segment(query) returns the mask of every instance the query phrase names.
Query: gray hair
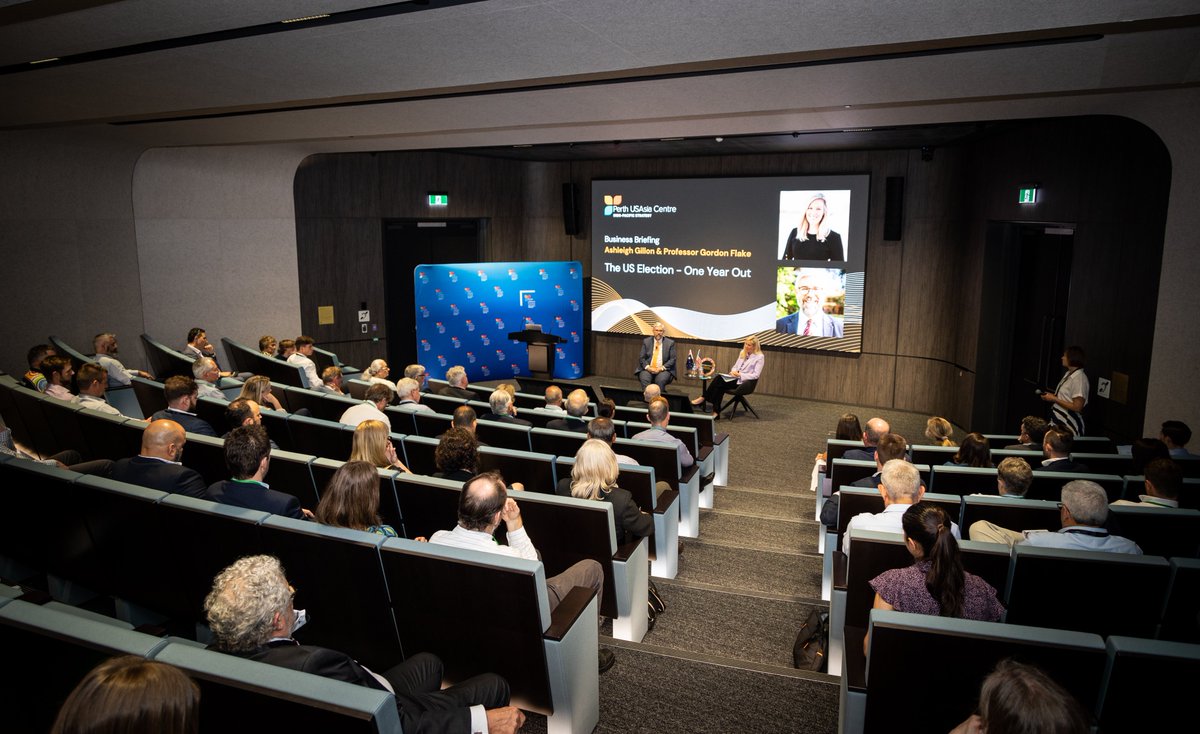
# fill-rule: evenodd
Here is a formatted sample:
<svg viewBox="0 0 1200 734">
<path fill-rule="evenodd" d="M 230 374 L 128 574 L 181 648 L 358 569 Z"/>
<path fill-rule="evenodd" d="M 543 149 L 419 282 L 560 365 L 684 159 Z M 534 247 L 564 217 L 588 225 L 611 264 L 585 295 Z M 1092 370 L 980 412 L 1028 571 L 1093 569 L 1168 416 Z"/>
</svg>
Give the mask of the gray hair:
<svg viewBox="0 0 1200 734">
<path fill-rule="evenodd" d="M 1074 480 L 1063 486 L 1061 500 L 1077 523 L 1088 526 L 1097 527 L 1103 526 L 1107 518 L 1108 512 L 1108 499 L 1105 490 L 1097 483 L 1086 480 Z"/>
<path fill-rule="evenodd" d="M 398 381 L 397 386 L 397 394 L 403 399 L 407 398 L 413 391 L 418 391 L 420 388 L 420 384 L 414 379 L 405 377 Z"/>
<path fill-rule="evenodd" d="M 215 578 L 212 589 L 204 601 L 206 616 L 217 648 L 229 652 L 242 652 L 252 650 L 268 642 L 275 627 L 275 614 L 286 614 L 291 594 L 284 570 L 279 560 L 273 556 L 260 555 L 243 557 L 225 569 Z"/>
<path fill-rule="evenodd" d="M 374 376 L 383 371 L 387 364 L 384 359 L 375 359 L 370 364 L 367 370 L 367 375 Z"/>
<path fill-rule="evenodd" d="M 217 365 L 213 359 L 206 357 L 202 357 L 195 360 L 192 365 L 192 370 L 194 378 L 198 380 L 203 378 L 204 375 L 213 370 L 217 370 Z"/>
<path fill-rule="evenodd" d="M 881 481 L 890 499 L 895 502 L 910 498 L 915 503 L 920 492 L 921 480 L 919 470 L 912 464 L 903 459 L 891 459 L 884 464 L 881 474 Z"/>
<path fill-rule="evenodd" d="M 467 376 L 465 368 L 460 365 L 456 365 L 449 368 L 449 369 L 446 373 L 446 381 L 452 386 L 458 387 L 465 381 Z"/>
<path fill-rule="evenodd" d="M 507 414 L 509 407 L 512 403 L 513 399 L 511 395 L 506 391 L 498 388 L 489 395 L 489 404 L 493 413 L 498 415 Z"/>
<path fill-rule="evenodd" d="M 569 394 L 567 399 L 566 410 L 567 414 L 574 417 L 581 417 L 586 414 L 588 407 L 588 397 L 585 391 L 581 389 L 576 389 Z"/>
<path fill-rule="evenodd" d="M 420 364 L 410 364 L 405 368 L 404 373 L 405 377 L 414 379 L 426 373 L 425 368 Z"/>
</svg>

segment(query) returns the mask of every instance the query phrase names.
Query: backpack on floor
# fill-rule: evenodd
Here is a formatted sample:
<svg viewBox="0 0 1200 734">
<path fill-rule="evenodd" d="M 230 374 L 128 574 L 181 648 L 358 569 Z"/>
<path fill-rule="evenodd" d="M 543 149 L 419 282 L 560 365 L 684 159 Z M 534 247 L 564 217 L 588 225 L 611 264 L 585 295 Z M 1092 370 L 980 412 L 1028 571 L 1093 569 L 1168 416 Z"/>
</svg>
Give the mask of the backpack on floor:
<svg viewBox="0 0 1200 734">
<path fill-rule="evenodd" d="M 828 645 L 828 636 L 829 632 L 828 613 L 815 608 L 810 613 L 797 635 L 793 648 L 793 658 L 794 668 L 816 672 L 824 672 L 826 668 L 826 652 Z"/>
</svg>

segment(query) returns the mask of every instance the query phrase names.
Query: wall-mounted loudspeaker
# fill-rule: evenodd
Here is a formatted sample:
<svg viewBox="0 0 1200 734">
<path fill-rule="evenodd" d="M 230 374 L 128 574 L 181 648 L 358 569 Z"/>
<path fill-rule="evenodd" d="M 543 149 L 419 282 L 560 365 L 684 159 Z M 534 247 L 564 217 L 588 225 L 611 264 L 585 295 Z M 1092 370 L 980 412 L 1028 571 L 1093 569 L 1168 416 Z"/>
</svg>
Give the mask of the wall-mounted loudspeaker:
<svg viewBox="0 0 1200 734">
<path fill-rule="evenodd" d="M 565 234 L 571 236 L 575 236 L 579 234 L 579 218 L 577 206 L 576 186 L 569 182 L 562 185 L 562 201 L 563 221 Z"/>
<path fill-rule="evenodd" d="M 886 184 L 884 222 L 883 237 L 884 241 L 898 241 L 902 239 L 904 177 L 887 177 Z"/>
</svg>

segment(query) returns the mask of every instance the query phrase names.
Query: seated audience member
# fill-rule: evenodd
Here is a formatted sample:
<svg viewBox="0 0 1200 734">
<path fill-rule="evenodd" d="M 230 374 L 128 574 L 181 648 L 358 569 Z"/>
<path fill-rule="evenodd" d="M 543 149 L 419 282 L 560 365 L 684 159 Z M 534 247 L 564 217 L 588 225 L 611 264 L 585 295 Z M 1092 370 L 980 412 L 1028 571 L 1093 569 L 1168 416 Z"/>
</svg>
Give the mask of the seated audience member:
<svg viewBox="0 0 1200 734">
<path fill-rule="evenodd" d="M 111 476 L 115 480 L 173 494 L 181 494 L 201 499 L 209 499 L 203 477 L 194 470 L 180 464 L 186 441 L 184 427 L 172 420 L 165 419 L 151 422 L 143 431 L 139 456 L 119 460 L 114 463 Z"/>
<path fill-rule="evenodd" d="M 1083 473 L 1088 471 L 1087 465 L 1073 461 L 1068 457 L 1073 447 L 1073 435 L 1068 431 L 1062 430 L 1048 429 L 1043 440 L 1043 453 L 1046 457 L 1041 463 L 1039 470 L 1044 471 Z"/>
<path fill-rule="evenodd" d="M 84 462 L 79 452 L 75 450 L 66 450 L 44 459 L 39 459 L 18 449 L 13 439 L 11 431 L 0 416 L 0 454 L 14 458 L 70 470 L 79 473 L 106 477 L 110 475 L 113 464 L 111 460 L 106 459 Z"/>
<path fill-rule="evenodd" d="M 902 517 L 909 507 L 920 501 L 925 492 L 917 467 L 902 459 L 892 459 L 885 463 L 882 470 L 880 491 L 884 504 L 884 510 L 879 513 L 860 513 L 850 519 L 843 542 L 843 548 L 846 553 L 850 554 L 850 530 L 866 530 L 895 533 L 900 533 L 903 529 Z M 957 524 L 950 522 L 950 530 L 956 539 L 961 537 Z"/>
<path fill-rule="evenodd" d="M 1179 507 L 1178 498 L 1183 482 L 1182 472 L 1178 464 L 1170 458 L 1156 458 L 1144 467 L 1144 486 L 1147 493 L 1139 495 L 1139 501 L 1119 500 L 1111 504 L 1125 506 L 1139 506 L 1177 509 Z"/>
<path fill-rule="evenodd" d="M 928 418 L 924 435 L 929 442 L 929 445 L 940 446 L 952 446 L 956 445 L 952 439 L 953 429 L 949 421 L 943 418 L 937 416 Z"/>
<path fill-rule="evenodd" d="M 237 428 L 230 432 L 224 443 L 224 456 L 226 465 L 232 475 L 231 479 L 214 483 L 208 487 L 208 494 L 213 501 L 298 519 L 312 518 L 311 511 L 301 508 L 298 500 L 295 496 L 271 489 L 264 481 L 269 468 L 270 458 L 270 444 L 266 431 L 260 426 L 251 425 Z"/>
<path fill-rule="evenodd" d="M 424 366 L 420 364 L 415 363 L 407 366 L 404 371 L 404 377 L 417 381 L 422 392 L 428 391 L 428 373 Z"/>
<path fill-rule="evenodd" d="M 385 378 L 390 376 L 390 368 L 385 360 L 381 359 L 376 359 L 371 362 L 366 372 L 367 381 L 372 384 L 382 384 L 386 385 L 394 391 L 397 391 L 397 384 Z"/>
<path fill-rule="evenodd" d="M 80 367 L 76 377 L 76 382 L 78 393 L 73 401 L 84 408 L 114 415 L 121 415 L 118 409 L 107 402 L 105 395 L 108 384 L 108 375 L 104 368 L 94 363 L 85 363 Z"/>
<path fill-rule="evenodd" d="M 875 451 L 880 438 L 890 432 L 890 427 L 887 421 L 878 417 L 874 417 L 868 420 L 866 427 L 861 436 L 863 448 L 850 449 L 843 453 L 843 458 L 850 460 L 873 460 Z"/>
<path fill-rule="evenodd" d="M 1104 527 L 1109 511 L 1106 491 L 1098 484 L 1085 480 L 1076 480 L 1067 483 L 1063 488 L 1059 505 L 1061 529 L 1056 532 L 1045 530 L 1027 530 L 1020 532 L 1002 528 L 988 521 L 977 521 L 970 526 L 969 533 L 972 540 L 1008 544 L 1023 543 L 1030 546 L 1135 554 L 1139 555 L 1143 552 L 1134 542 L 1123 537 L 1111 535 Z"/>
<path fill-rule="evenodd" d="M 869 582 L 875 593 L 873 608 L 919 614 L 993 622 L 999 621 L 1004 610 L 997 598 L 996 590 L 983 579 L 964 571 L 957 541 L 951 531 L 951 520 L 943 509 L 930 503 L 920 502 L 908 507 L 900 518 L 907 549 L 914 559 L 913 565 L 883 572 Z"/>
<path fill-rule="evenodd" d="M 515 384 L 506 382 L 497 385 L 496 389 L 506 391 L 514 400 L 515 405 L 515 397 L 517 390 Z"/>
<path fill-rule="evenodd" d="M 453 411 L 451 423 L 453 427 L 458 427 L 467 430 L 473 434 L 476 434 L 477 416 L 473 408 L 468 405 L 460 405 Z"/>
<path fill-rule="evenodd" d="M 530 426 L 531 422 L 516 417 L 516 410 L 512 396 L 506 390 L 496 389 L 489 397 L 489 402 L 491 413 L 479 416 L 480 420 L 494 421 L 516 425 Z"/>
<path fill-rule="evenodd" d="M 838 440 L 860 440 L 863 433 L 857 415 L 847 413 L 841 416 L 835 429 L 834 438 Z M 816 491 L 820 477 L 826 473 L 827 459 L 827 452 L 820 452 L 815 457 L 814 468 L 810 483 L 810 491 Z"/>
<path fill-rule="evenodd" d="M 993 464 L 991 460 L 988 440 L 981 433 L 973 432 L 965 436 L 954 457 L 945 463 L 946 466 L 962 466 L 976 468 L 992 468 Z"/>
<path fill-rule="evenodd" d="M 146 659 L 136 655 L 123 655 L 106 660 L 89 671 L 63 702 L 50 734 L 98 734 L 105 732 L 128 734 L 197 734 L 200 730 L 200 688 L 181 670 L 171 665 Z"/>
<path fill-rule="evenodd" d="M 1021 420 L 1019 435 L 1019 443 L 1004 447 L 1010 450 L 1018 450 L 1041 451 L 1045 433 L 1051 426 L 1043 419 L 1036 416 L 1026 416 Z"/>
<path fill-rule="evenodd" d="M 654 441 L 676 446 L 681 470 L 694 465 L 695 460 L 684 442 L 667 431 L 667 427 L 669 423 L 669 403 L 664 397 L 658 397 L 648 405 L 647 416 L 651 428 L 640 432 L 630 437 L 632 439 Z"/>
<path fill-rule="evenodd" d="M 278 342 L 278 352 L 275 357 L 284 361 L 288 361 L 291 356 L 296 353 L 296 344 L 295 340 L 285 339 Z"/>
<path fill-rule="evenodd" d="M 676 357 L 674 340 L 665 337 L 665 327 L 660 322 L 652 325 L 652 335 L 644 339 L 639 356 L 638 368 L 635 373 L 643 389 L 652 382 L 663 388 L 676 378 Z"/>
<path fill-rule="evenodd" d="M 559 430 L 586 433 L 588 422 L 583 419 L 588 411 L 589 403 L 587 393 L 581 389 L 577 389 L 570 392 L 566 402 L 566 417 L 547 421 L 546 428 L 553 430 Z"/>
<path fill-rule="evenodd" d="M 610 448 L 614 445 L 616 436 L 616 426 L 610 418 L 603 417 L 594 419 L 586 424 L 586 431 L 589 438 L 602 440 L 610 446 Z M 639 464 L 630 457 L 619 454 L 615 454 L 618 464 L 635 465 Z"/>
<path fill-rule="evenodd" d="M 642 399 L 632 399 L 627 402 L 626 407 L 643 408 L 647 406 L 656 398 L 661 396 L 662 392 L 662 388 L 656 383 L 650 383 L 643 388 Z"/>
<path fill-rule="evenodd" d="M 465 368 L 460 365 L 454 365 L 448 369 L 445 375 L 445 379 L 449 384 L 439 389 L 436 394 L 446 396 L 455 397 L 468 400 L 475 399 L 476 395 L 474 392 L 467 389 L 468 379 Z"/>
<path fill-rule="evenodd" d="M 765 359 L 757 338 L 750 336 L 745 339 L 743 348 L 729 373 L 716 375 L 711 379 L 702 397 L 692 401 L 692 405 L 702 405 L 706 402 L 711 404 L 713 417 L 719 419 L 719 412 L 724 395 L 734 390 L 745 382 L 758 379 L 762 371 Z"/>
<path fill-rule="evenodd" d="M 277 398 L 273 395 L 270 380 L 268 376 L 257 375 L 246 379 L 238 398 L 252 400 L 257 403 L 260 407 L 281 412 L 287 412 Z"/>
<path fill-rule="evenodd" d="M 387 426 L 378 420 L 364 420 L 356 427 L 352 440 L 352 449 L 348 462 L 365 462 L 376 468 L 392 469 L 407 473 L 411 471 L 399 460 L 397 452 L 389 436 Z"/>
<path fill-rule="evenodd" d="M 467 481 L 477 473 L 478 461 L 478 443 L 473 432 L 459 427 L 453 427 L 442 435 L 435 450 L 435 463 L 437 470 L 432 476 L 457 481 Z"/>
<path fill-rule="evenodd" d="M 51 355 L 44 358 L 39 365 L 45 383 L 43 391 L 49 396 L 66 401 L 73 401 L 75 396 L 70 390 L 75 373 L 70 358 L 56 355 Z"/>
<path fill-rule="evenodd" d="M 260 352 L 263 356 L 274 358 L 277 353 L 277 349 L 279 345 L 278 341 L 271 335 L 264 335 L 258 340 L 258 345 Z"/>
<path fill-rule="evenodd" d="M 462 489 L 458 509 L 458 523 L 451 531 L 439 530 L 428 539 L 430 543 L 522 558 L 537 561 L 541 558 L 524 528 L 519 506 L 516 501 L 508 497 L 505 484 L 498 472 L 487 472 L 468 480 Z M 584 559 L 574 564 L 558 575 L 546 578 L 549 606 L 551 614 L 573 587 L 580 586 L 596 592 L 597 607 L 601 607 L 603 590 L 603 569 L 595 559 Z M 601 648 L 599 657 L 600 671 L 603 672 L 612 666 L 614 659 L 611 651 Z M 503 521 L 506 527 L 507 545 L 499 545 L 493 536 Z"/>
<path fill-rule="evenodd" d="M 216 361 L 216 350 L 214 345 L 208 341 L 205 330 L 199 327 L 194 327 L 188 331 L 187 343 L 182 351 L 185 355 L 197 360 L 204 358 L 212 359 L 218 370 L 218 377 L 225 377 L 232 376 L 231 372 L 222 371 Z"/>
<path fill-rule="evenodd" d="M 300 644 L 292 636 L 303 613 L 293 609 L 293 591 L 277 558 L 270 556 L 247 556 L 238 560 L 218 574 L 203 604 L 214 641 L 210 648 L 243 658 L 310 673 L 394 694 L 404 732 L 471 732 L 488 731 L 492 734 L 510 734 L 520 728 L 525 718 L 519 710 L 508 706 L 509 687 L 501 677 L 486 673 L 441 690 L 443 671 L 441 660 L 427 653 L 417 653 L 382 674 L 369 670 L 345 654 L 331 649 Z"/>
<path fill-rule="evenodd" d="M 560 413 L 565 413 L 565 409 L 563 405 L 563 397 L 561 388 L 552 384 L 545 389 L 544 394 L 545 405 L 543 406 L 543 410 Z"/>
<path fill-rule="evenodd" d="M 606 398 L 597 402 L 597 416 L 611 419 L 615 419 L 615 410 L 616 406 L 613 400 Z"/>
<path fill-rule="evenodd" d="M 979 695 L 978 714 L 972 715 L 949 734 L 1088 734 L 1092 731 L 1087 714 L 1076 700 L 1063 688 L 1038 668 L 1005 658 L 984 681 Z"/>
<path fill-rule="evenodd" d="M 23 385 L 40 392 L 45 392 L 48 386 L 47 379 L 41 369 L 42 363 L 47 357 L 56 355 L 56 350 L 49 344 L 39 344 L 31 348 L 27 353 L 27 362 L 29 369 L 24 375 L 21 381 Z"/>
<path fill-rule="evenodd" d="M 196 359 L 192 366 L 192 370 L 198 390 L 198 397 L 208 398 L 223 401 L 227 400 L 225 394 L 217 388 L 217 383 L 220 379 L 221 373 L 217 364 L 213 359 L 206 357 Z"/>
<path fill-rule="evenodd" d="M 880 438 L 875 455 L 875 459 L 877 470 L 873 475 L 857 480 L 848 486 L 874 489 L 881 487 L 883 466 L 892 459 L 907 460 L 907 453 L 908 447 L 906 439 L 898 434 L 889 433 Z M 821 522 L 827 527 L 832 529 L 838 527 L 838 515 L 840 507 L 840 491 L 834 491 L 822 507 L 820 517 Z"/>
<path fill-rule="evenodd" d="M 345 394 L 343 388 L 343 373 L 340 367 L 334 366 L 329 366 L 324 369 L 321 374 L 321 384 L 316 387 L 318 391 L 341 395 Z"/>
<path fill-rule="evenodd" d="M 1001 461 L 997 468 L 997 488 L 999 496 L 1015 499 L 1023 499 L 1032 483 L 1032 469 L 1025 459 L 1020 457 L 1007 457 Z"/>
<path fill-rule="evenodd" d="M 311 389 L 316 389 L 321 382 L 315 363 L 311 358 L 315 347 L 315 341 L 311 336 L 300 335 L 294 341 L 296 351 L 287 357 L 287 362 L 300 368 L 303 382 L 305 387 Z"/>
<path fill-rule="evenodd" d="M 107 371 L 109 387 L 115 387 L 130 386 L 132 377 L 137 376 L 148 379 L 152 379 L 150 373 L 140 370 L 128 369 L 114 357 L 118 354 L 118 344 L 116 336 L 111 333 L 101 333 L 94 336 L 93 345 L 96 361 Z"/>
<path fill-rule="evenodd" d="M 261 408 L 255 401 L 239 398 L 230 403 L 226 408 L 224 416 L 228 430 L 222 435 L 222 439 L 227 438 L 230 430 L 247 425 L 262 425 Z M 275 450 L 279 448 L 275 441 L 271 439 L 270 444 L 271 449 Z"/>
<path fill-rule="evenodd" d="M 1175 420 L 1169 420 L 1162 423 L 1160 438 L 1167 447 L 1171 458 L 1198 458 L 1200 455 L 1189 452 L 1186 447 L 1191 438 L 1192 433 L 1189 427 L 1181 421 Z"/>
<path fill-rule="evenodd" d="M 362 403 L 349 407 L 339 418 L 339 422 L 347 425 L 356 426 L 365 420 L 378 420 L 385 424 L 390 432 L 391 428 L 390 418 L 383 411 L 393 398 L 393 391 L 385 385 L 379 384 L 373 384 L 366 390 L 365 399 Z"/>
<path fill-rule="evenodd" d="M 404 378 L 399 381 L 397 388 L 400 399 L 397 408 L 406 412 L 434 412 L 431 407 L 420 403 L 420 386 L 418 382 L 410 378 Z"/>
<path fill-rule="evenodd" d="M 1170 453 L 1166 444 L 1161 439 L 1146 437 L 1134 440 L 1129 447 L 1130 463 L 1130 475 L 1141 475 L 1149 463 L 1158 458 L 1170 458 Z"/>
<path fill-rule="evenodd" d="M 379 478 L 375 466 L 366 461 L 352 459 L 337 469 L 322 492 L 319 503 L 315 511 L 315 519 L 322 524 L 374 533 L 389 537 L 399 537 L 393 526 L 383 524 L 379 516 Z"/>
<path fill-rule="evenodd" d="M 570 477 L 569 495 L 581 499 L 606 501 L 612 504 L 618 545 L 632 542 L 638 538 L 652 536 L 654 532 L 652 516 L 640 510 L 629 492 L 616 485 L 619 471 L 615 455 L 607 442 L 597 439 L 588 439 L 576 454 Z"/>
<path fill-rule="evenodd" d="M 164 393 L 168 407 L 155 413 L 150 417 L 151 421 L 169 419 L 181 424 L 187 432 L 214 437 L 218 435 L 212 426 L 193 412 L 198 401 L 198 388 L 192 377 L 180 376 L 172 376 L 164 383 Z"/>
</svg>

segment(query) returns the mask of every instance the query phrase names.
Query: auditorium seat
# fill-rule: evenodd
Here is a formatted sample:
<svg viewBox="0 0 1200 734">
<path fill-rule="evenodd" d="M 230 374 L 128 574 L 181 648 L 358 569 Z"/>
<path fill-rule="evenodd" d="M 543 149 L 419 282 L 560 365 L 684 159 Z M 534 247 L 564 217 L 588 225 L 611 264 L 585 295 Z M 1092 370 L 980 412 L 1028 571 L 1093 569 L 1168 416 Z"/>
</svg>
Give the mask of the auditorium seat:
<svg viewBox="0 0 1200 734">
<path fill-rule="evenodd" d="M 12 437 L 16 443 L 26 446 L 32 446 L 32 436 L 21 417 L 12 392 L 20 385 L 16 378 L 7 374 L 0 374 L 0 415 L 4 420 L 5 424 L 12 432 Z"/>
<path fill-rule="evenodd" d="M 974 494 L 986 494 L 998 496 L 997 470 L 993 468 L 985 468 L 954 466 L 933 465 L 931 469 L 931 485 L 928 490 L 944 494 L 956 494 L 963 496 Z"/>
<path fill-rule="evenodd" d="M 313 353 L 311 358 L 316 366 L 318 375 L 322 374 L 325 369 L 332 366 L 338 367 L 342 372 L 344 379 L 356 378 L 363 373 L 359 368 L 343 363 L 334 352 L 318 347 L 314 346 Z"/>
<path fill-rule="evenodd" d="M 1200 550 L 1200 511 L 1185 509 L 1114 505 L 1110 509 L 1110 520 L 1115 522 L 1119 534 L 1137 543 L 1145 554 L 1157 556 L 1195 558 Z"/>
<path fill-rule="evenodd" d="M 117 416 L 86 410 L 76 414 L 79 425 L 88 446 L 88 453 L 94 458 L 104 458 L 114 460 L 138 455 L 140 451 L 140 433 L 134 437 L 131 430 L 123 428 L 123 424 L 133 421 L 135 426 L 145 426 L 144 422 L 122 416 Z"/>
<path fill-rule="evenodd" d="M 291 386 L 278 386 L 272 385 L 272 396 L 279 392 L 284 393 L 285 398 L 279 398 L 282 402 L 286 399 L 289 412 L 294 413 L 307 408 L 312 417 L 322 417 L 319 412 L 320 406 L 324 404 L 324 394 L 313 390 Z"/>
<path fill-rule="evenodd" d="M 223 439 L 188 433 L 181 461 L 183 465 L 196 471 L 203 477 L 208 485 L 229 479 L 231 475 L 225 463 L 224 452 L 224 443 Z"/>
<path fill-rule="evenodd" d="M 343 389 L 351 398 L 361 401 L 366 399 L 366 392 L 372 384 L 364 380 L 354 379 L 348 379 L 343 381 Z"/>
<path fill-rule="evenodd" d="M 403 514 L 397 501 L 394 477 L 400 473 L 387 469 L 377 469 L 379 481 L 379 514 L 383 523 L 392 526 L 399 534 L 404 535 Z M 314 458 L 309 465 L 319 494 L 324 492 L 334 474 L 346 462 L 325 458 Z M 315 509 L 315 503 L 310 509 Z"/>
<path fill-rule="evenodd" d="M 487 420 L 479 420 L 476 427 L 476 436 L 480 442 L 490 447 L 525 452 L 530 452 L 530 427 L 516 425 Z"/>
<path fill-rule="evenodd" d="M 168 377 L 175 376 L 193 377 L 192 367 L 194 359 L 154 339 L 144 332 L 140 337 L 149 365 L 149 370 L 159 382 L 164 382 Z"/>
<path fill-rule="evenodd" d="M 1133 469 L 1132 456 L 1114 453 L 1087 453 L 1079 451 L 1072 451 L 1069 459 L 1088 467 L 1089 472 L 1099 474 L 1124 475 L 1132 473 Z"/>
<path fill-rule="evenodd" d="M 303 508 L 314 510 L 319 502 L 320 491 L 324 485 L 318 486 L 314 481 L 310 465 L 315 458 L 311 455 L 277 449 L 273 449 L 266 479 L 272 489 L 291 494 L 297 498 Z"/>
<path fill-rule="evenodd" d="M 587 434 L 573 431 L 554 430 L 542 428 L 533 428 L 530 432 L 530 440 L 534 451 L 561 457 L 574 457 L 582 445 L 587 439 Z"/>
<path fill-rule="evenodd" d="M 412 412 L 412 419 L 417 435 L 436 439 L 452 427 L 451 417 L 441 413 L 424 411 Z"/>
<path fill-rule="evenodd" d="M 400 474 L 395 477 L 396 496 L 400 512 L 404 519 L 404 536 L 410 539 L 421 537 L 427 538 L 439 530 L 451 530 L 457 522 L 457 510 L 462 484 L 461 482 L 431 477 L 426 475 Z"/>
<path fill-rule="evenodd" d="M 199 398 L 193 411 L 199 417 L 207 422 L 214 430 L 218 436 L 222 435 L 231 428 L 227 423 L 225 416 L 225 412 L 228 407 L 229 401 L 218 400 L 210 398 Z"/>
<path fill-rule="evenodd" d="M 11 397 L 26 429 L 29 433 L 27 447 L 42 457 L 48 457 L 70 447 L 60 446 L 51 428 L 42 405 L 43 395 L 34 390 L 21 386 L 10 389 Z"/>
<path fill-rule="evenodd" d="M 1124 488 L 1124 480 L 1122 476 L 1104 474 L 1084 473 L 1051 472 L 1039 470 L 1035 467 L 1032 473 L 1033 480 L 1026 494 L 1027 499 L 1038 499 L 1056 502 L 1060 501 L 1062 488 L 1066 483 L 1076 480 L 1088 480 L 1103 486 L 1110 502 L 1114 501 L 1119 498 Z"/>
<path fill-rule="evenodd" d="M 167 409 L 168 405 L 164 394 L 164 383 L 135 376 L 131 378 L 131 387 L 141 412 L 141 417 L 148 417 L 159 411 Z"/>
<path fill-rule="evenodd" d="M 489 447 L 480 447 L 478 455 L 480 472 L 498 471 L 508 485 L 517 482 L 522 483 L 527 491 L 554 494 L 557 479 L 555 474 L 554 455 L 519 451 Z"/>
<path fill-rule="evenodd" d="M 998 496 L 968 496 L 963 498 L 961 530 L 964 538 L 968 536 L 970 525 L 978 521 L 989 521 L 1000 527 L 1016 531 L 1039 529 L 1057 531 L 1061 526 L 1058 503 L 1041 500 L 1017 499 Z"/>
<path fill-rule="evenodd" d="M 657 480 L 666 482 L 669 487 L 679 493 L 680 520 L 679 533 L 681 537 L 697 537 L 699 533 L 700 515 L 700 476 L 698 468 L 694 465 L 685 469 L 681 467 L 676 446 L 653 441 L 629 439 L 616 439 L 613 449 L 617 453 L 627 455 L 640 465 L 653 468 Z"/>
<path fill-rule="evenodd" d="M 1170 563 L 1170 577 L 1168 593 L 1158 634 L 1158 639 L 1200 644 L 1200 559 L 1184 558 L 1171 558 Z"/>
<path fill-rule="evenodd" d="M 404 434 L 412 434 L 417 432 L 415 417 L 416 413 L 414 411 L 401 409 L 394 406 L 387 406 L 384 411 L 388 418 L 391 425 L 391 431 L 395 433 Z M 434 412 L 433 415 L 439 415 Z"/>
<path fill-rule="evenodd" d="M 704 509 L 713 509 L 716 456 L 712 447 L 703 445 L 699 438 L 699 431 L 696 427 L 677 424 L 673 421 L 667 427 L 668 433 L 682 441 L 695 461 L 700 475 L 700 483 L 699 508 Z M 625 425 L 629 435 L 636 435 L 651 428 L 650 423 L 630 421 Z"/>
<path fill-rule="evenodd" d="M 83 408 L 78 404 L 43 395 L 39 400 L 40 406 L 53 435 L 54 441 L 62 450 L 73 449 L 79 452 L 85 461 L 104 457 L 93 454 L 78 415 Z"/>
<path fill-rule="evenodd" d="M 312 393 L 320 399 L 311 406 L 312 417 L 324 420 L 337 422 L 346 410 L 361 403 L 361 400 L 357 400 L 347 395 L 341 395 Z M 292 388 L 298 392 L 304 388 Z"/>
<path fill-rule="evenodd" d="M 355 427 L 321 419 L 292 415 L 286 420 L 294 443 L 293 450 L 299 452 L 327 458 L 345 459 L 351 455 Z"/>
<path fill-rule="evenodd" d="M 1156 727 L 1152 721 L 1163 722 L 1162 726 L 1170 728 L 1169 722 L 1185 722 L 1193 719 L 1192 698 L 1196 681 L 1200 676 L 1200 645 L 1189 645 L 1121 636 L 1111 636 L 1107 638 L 1107 661 L 1101 698 L 1098 707 L 1099 730 L 1104 733 L 1142 731 Z"/>
<path fill-rule="evenodd" d="M 0 462 L 0 486 L 20 489 L 7 491 L 4 512 L 0 513 L 0 556 L 8 562 L 2 565 L 19 564 L 20 575 L 6 570 L 5 575 L 13 581 L 21 581 L 28 571 L 40 571 L 69 579 L 76 559 L 84 559 L 91 563 L 92 540 L 79 507 L 71 501 L 71 483 L 82 476 L 74 472 L 25 460 L 13 459 Z"/>
<path fill-rule="evenodd" d="M 465 399 L 428 393 L 421 396 L 421 402 L 430 407 L 435 411 L 447 415 L 452 415 L 456 408 L 467 403 Z M 477 414 L 480 412 L 476 409 Z"/>
<path fill-rule="evenodd" d="M 406 435 L 402 442 L 405 456 L 404 463 L 414 473 L 426 475 L 433 475 L 437 470 L 435 456 L 436 447 L 439 443 L 437 439 L 420 436 Z"/>
</svg>

